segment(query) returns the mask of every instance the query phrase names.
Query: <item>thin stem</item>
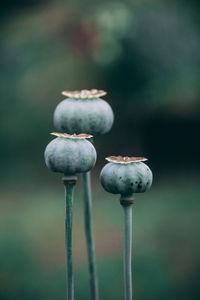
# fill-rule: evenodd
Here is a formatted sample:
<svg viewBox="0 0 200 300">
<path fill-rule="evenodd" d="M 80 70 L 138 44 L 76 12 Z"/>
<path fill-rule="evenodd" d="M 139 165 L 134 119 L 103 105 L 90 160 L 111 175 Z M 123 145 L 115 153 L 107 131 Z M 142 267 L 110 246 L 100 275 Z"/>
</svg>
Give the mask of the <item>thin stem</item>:
<svg viewBox="0 0 200 300">
<path fill-rule="evenodd" d="M 123 205 L 124 213 L 124 280 L 125 296 L 125 300 L 132 300 L 132 269 L 131 265 L 132 247 L 132 205 Z"/>
<path fill-rule="evenodd" d="M 74 289 L 73 268 L 72 247 L 72 229 L 73 209 L 73 197 L 74 183 L 66 183 L 65 181 L 64 185 L 65 185 L 66 205 L 66 211 L 65 228 L 66 248 L 67 269 L 66 280 L 67 278 L 67 300 L 74 300 Z"/>
<path fill-rule="evenodd" d="M 84 200 L 84 215 L 85 231 L 87 247 L 88 259 L 89 266 L 90 288 L 90 299 L 93 300 L 97 300 L 99 299 L 98 288 L 98 281 L 96 263 L 95 247 L 93 234 L 92 213 L 92 206 L 91 187 L 91 183 L 90 172 L 87 172 L 82 174 L 82 180 L 84 196 L 83 198 Z"/>
</svg>

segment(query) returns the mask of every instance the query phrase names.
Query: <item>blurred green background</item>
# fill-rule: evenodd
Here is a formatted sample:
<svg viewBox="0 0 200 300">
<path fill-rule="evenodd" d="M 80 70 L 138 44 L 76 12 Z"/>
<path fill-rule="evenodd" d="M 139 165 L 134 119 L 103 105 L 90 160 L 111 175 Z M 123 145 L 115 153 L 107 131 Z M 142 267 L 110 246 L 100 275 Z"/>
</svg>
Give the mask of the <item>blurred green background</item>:
<svg viewBox="0 0 200 300">
<path fill-rule="evenodd" d="M 123 215 L 117 197 L 106 193 L 100 186 L 98 179 L 100 170 L 105 163 L 104 157 L 110 155 L 136 155 L 149 157 L 148 164 L 154 172 L 154 183 L 150 192 L 143 195 L 137 195 L 133 210 L 133 278 L 135 299 L 141 300 L 174 299 L 199 299 L 200 261 L 200 240 L 199 236 L 200 218 L 199 160 L 200 100 L 200 1 L 128 0 L 121 1 L 35 0 L 10 0 L 3 3 L 0 14 L 1 33 L 0 50 L 1 67 L 0 72 L 1 95 L 0 116 L 1 120 L 0 133 L 1 137 L 0 160 L 0 300 L 26 299 L 43 300 L 65 299 L 64 211 L 64 191 L 59 175 L 51 173 L 44 165 L 43 153 L 46 145 L 51 139 L 49 132 L 54 130 L 52 120 L 54 108 L 62 100 L 61 91 L 88 88 L 104 89 L 109 93 L 105 98 L 113 108 L 115 115 L 115 122 L 111 132 L 94 140 L 98 154 L 98 162 L 93 172 L 94 220 L 96 245 L 100 283 L 100 300 L 123 299 L 123 278 L 122 259 L 123 237 Z M 88 276 L 82 213 L 81 185 L 79 181 L 76 190 L 74 221 L 75 295 L 76 299 L 89 299 Z"/>
</svg>

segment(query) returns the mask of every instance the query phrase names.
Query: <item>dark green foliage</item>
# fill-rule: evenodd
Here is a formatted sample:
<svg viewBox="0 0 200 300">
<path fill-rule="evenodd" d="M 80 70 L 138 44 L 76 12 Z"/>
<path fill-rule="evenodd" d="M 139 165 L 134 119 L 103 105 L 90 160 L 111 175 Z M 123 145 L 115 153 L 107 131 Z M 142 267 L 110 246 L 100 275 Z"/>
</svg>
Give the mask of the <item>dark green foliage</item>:
<svg viewBox="0 0 200 300">
<path fill-rule="evenodd" d="M 199 72 L 200 24 L 198 14 L 198 5 L 196 1 L 163 1 L 147 0 L 117 2 L 113 0 L 104 2 L 87 1 L 88 10 L 83 8 L 86 4 L 79 1 L 41 1 L 42 5 L 33 7 L 26 1 L 26 9 L 20 9 L 9 15 L 1 28 L 1 45 L 0 49 L 1 67 L 0 73 L 1 85 L 0 133 L 2 140 L 0 151 L 0 162 L 3 169 L 4 178 L 9 176 L 15 168 L 23 177 L 27 170 L 28 166 L 34 170 L 35 165 L 42 170 L 43 166 L 43 158 L 41 154 L 48 141 L 46 133 L 53 130 L 52 118 L 54 109 L 61 100 L 60 91 L 66 89 L 101 88 L 109 92 L 105 99 L 111 106 L 117 117 L 113 130 L 101 140 L 97 141 L 98 145 L 106 143 L 106 147 L 99 147 L 99 163 L 103 157 L 110 154 L 113 148 L 118 149 L 120 154 L 136 155 L 140 153 L 147 154 L 150 160 L 162 171 L 166 168 L 179 168 L 185 155 L 190 155 L 190 162 L 184 161 L 190 167 L 200 167 L 195 157 L 200 150 L 200 143 L 196 142 L 197 129 L 200 125 L 199 116 Z M 160 139 L 164 136 L 162 129 L 169 126 L 167 137 L 161 144 Z M 193 13 L 187 7 L 192 7 Z M 173 147 L 176 151 L 175 157 Z"/>
</svg>

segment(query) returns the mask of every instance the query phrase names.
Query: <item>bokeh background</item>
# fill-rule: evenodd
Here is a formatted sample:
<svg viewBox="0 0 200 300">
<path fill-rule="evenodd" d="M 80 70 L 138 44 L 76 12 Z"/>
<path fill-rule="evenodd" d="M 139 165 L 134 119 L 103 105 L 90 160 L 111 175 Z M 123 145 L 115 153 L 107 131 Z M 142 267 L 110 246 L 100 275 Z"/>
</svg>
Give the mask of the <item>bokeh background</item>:
<svg viewBox="0 0 200 300">
<path fill-rule="evenodd" d="M 0 132 L 1 139 L 0 154 L 0 300 L 45 300 L 65 300 L 64 208 L 63 187 L 59 175 L 51 173 L 44 165 L 43 153 L 46 145 L 51 139 L 50 132 L 54 130 L 52 120 L 54 108 L 62 100 L 61 91 L 86 88 L 105 89 L 108 93 L 105 98 L 113 108 L 115 115 L 115 124 L 109 133 L 94 140 L 98 154 L 98 161 L 93 173 L 93 197 L 94 225 L 100 282 L 100 300 L 123 299 L 123 277 L 122 260 L 123 238 L 123 214 L 117 197 L 106 193 L 101 187 L 98 180 L 100 170 L 105 163 L 104 157 L 108 155 L 136 155 L 148 157 L 154 176 L 154 183 L 151 191 L 143 195 L 137 195 L 133 210 L 133 245 L 134 295 L 137 300 L 199 299 L 200 261 L 200 240 L 199 235 L 200 219 L 199 160 L 200 104 L 200 5 L 198 0 L 165 1 L 161 0 L 104 0 L 100 1 L 56 0 L 9 0 L 2 3 L 0 17 L 1 31 L 0 54 L 1 67 L 0 74 L 1 94 L 0 117 L 1 121 Z M 81 186 L 79 181 L 76 190 L 74 221 L 75 297 L 82 300 L 89 299 L 88 277 L 82 211 Z"/>
</svg>

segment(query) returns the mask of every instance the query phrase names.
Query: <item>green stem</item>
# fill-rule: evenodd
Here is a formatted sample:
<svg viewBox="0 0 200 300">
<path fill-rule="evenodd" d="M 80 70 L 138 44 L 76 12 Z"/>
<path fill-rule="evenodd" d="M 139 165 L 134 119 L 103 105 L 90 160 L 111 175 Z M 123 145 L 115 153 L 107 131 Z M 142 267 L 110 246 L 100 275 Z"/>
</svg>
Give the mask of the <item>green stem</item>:
<svg viewBox="0 0 200 300">
<path fill-rule="evenodd" d="M 124 278 L 125 296 L 125 300 L 132 300 L 132 269 L 131 265 L 132 247 L 132 205 L 123 205 L 124 215 Z"/>
<path fill-rule="evenodd" d="M 73 209 L 73 192 L 75 183 L 68 182 L 70 183 L 65 182 L 64 185 L 65 185 L 66 205 L 66 211 L 65 228 L 66 248 L 67 269 L 67 275 L 66 273 L 67 281 L 67 300 L 74 300 L 74 289 L 73 268 L 72 247 L 72 229 Z"/>
<path fill-rule="evenodd" d="M 92 206 L 91 187 L 91 183 L 90 172 L 88 172 L 82 174 L 82 180 L 84 197 L 84 215 L 85 231 L 87 247 L 88 259 L 89 266 L 90 288 L 90 299 L 93 300 L 97 300 L 99 299 L 98 290 L 98 280 L 97 275 L 96 260 L 95 249 L 93 233 L 92 216 Z"/>
</svg>

